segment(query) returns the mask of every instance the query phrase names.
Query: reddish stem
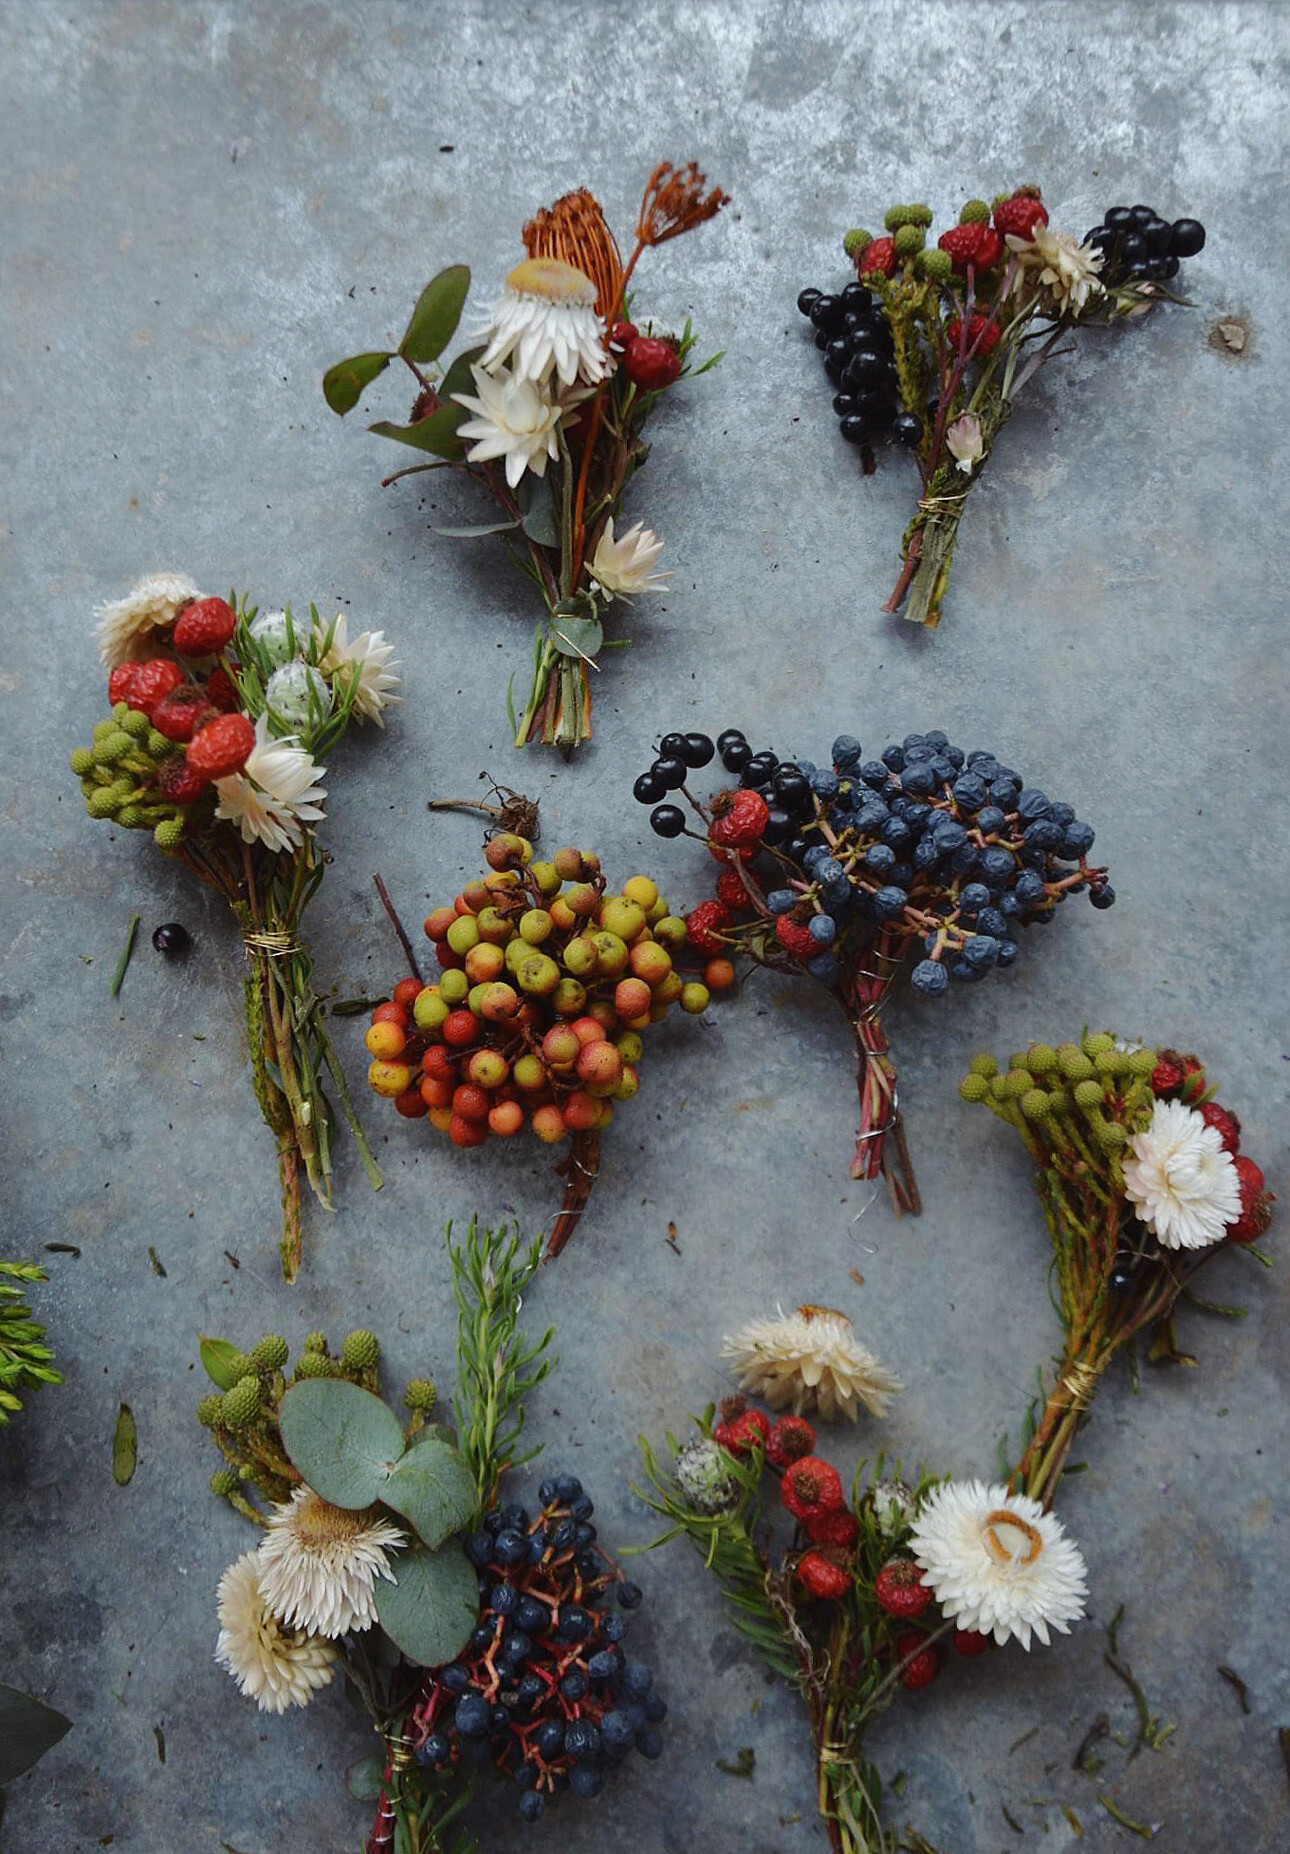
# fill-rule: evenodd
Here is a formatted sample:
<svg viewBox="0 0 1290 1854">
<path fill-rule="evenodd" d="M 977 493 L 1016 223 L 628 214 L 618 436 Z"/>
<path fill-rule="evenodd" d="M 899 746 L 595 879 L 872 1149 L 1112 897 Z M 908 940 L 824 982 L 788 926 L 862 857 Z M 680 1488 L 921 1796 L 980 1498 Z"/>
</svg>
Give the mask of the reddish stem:
<svg viewBox="0 0 1290 1854">
<path fill-rule="evenodd" d="M 581 1130 L 574 1134 L 569 1155 L 557 1168 L 557 1174 L 566 1177 L 564 1196 L 560 1212 L 547 1243 L 543 1260 L 550 1261 L 559 1255 L 576 1229 L 598 1175 L 600 1160 L 600 1135 L 598 1131 Z"/>
</svg>

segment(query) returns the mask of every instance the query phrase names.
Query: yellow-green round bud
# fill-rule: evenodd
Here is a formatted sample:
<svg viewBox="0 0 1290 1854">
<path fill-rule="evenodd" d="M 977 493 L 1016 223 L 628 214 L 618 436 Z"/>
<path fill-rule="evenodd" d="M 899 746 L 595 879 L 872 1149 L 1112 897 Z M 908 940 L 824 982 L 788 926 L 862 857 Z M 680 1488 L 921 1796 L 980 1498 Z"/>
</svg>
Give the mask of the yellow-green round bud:
<svg viewBox="0 0 1290 1854">
<path fill-rule="evenodd" d="M 1084 1079 L 1077 1082 L 1074 1089 L 1075 1104 L 1081 1109 L 1087 1112 L 1100 1110 L 1104 1099 L 1104 1093 L 1101 1083 L 1091 1079 Z"/>
<path fill-rule="evenodd" d="M 1064 1043 L 1058 1049 L 1057 1053 L 1059 1070 L 1070 1082 L 1078 1082 L 1088 1079 L 1094 1073 L 1092 1063 L 1079 1047 L 1072 1043 Z"/>
<path fill-rule="evenodd" d="M 121 723 L 122 730 L 136 740 L 146 737 L 151 730 L 151 724 L 146 714 L 136 710 L 128 710 Z"/>
<path fill-rule="evenodd" d="M 1120 1072 L 1121 1054 L 1113 1049 L 1099 1050 L 1093 1058 L 1096 1071 L 1103 1075 L 1113 1077 Z"/>
<path fill-rule="evenodd" d="M 977 223 L 988 223 L 991 216 L 991 206 L 981 199 L 971 199 L 965 203 L 960 212 L 959 221 L 961 225 Z"/>
<path fill-rule="evenodd" d="M 110 719 L 102 720 L 95 724 L 93 732 L 95 743 L 101 742 L 106 739 L 113 733 L 117 731 L 115 722 Z"/>
<path fill-rule="evenodd" d="M 113 721 L 119 726 L 132 711 L 124 700 L 113 705 L 111 712 Z"/>
<path fill-rule="evenodd" d="M 87 812 L 93 817 L 102 818 L 113 814 L 119 807 L 121 800 L 112 786 L 96 788 L 86 801 Z"/>
<path fill-rule="evenodd" d="M 232 1389 L 225 1393 L 221 1401 L 222 1424 L 230 1429 L 238 1430 L 249 1426 L 258 1416 L 261 1405 L 261 1389 L 257 1377 L 248 1375 L 243 1377 Z"/>
<path fill-rule="evenodd" d="M 1128 1057 L 1128 1072 L 1137 1077 L 1153 1075 L 1157 1060 L 1156 1052 L 1148 1047 L 1131 1052 Z"/>
<path fill-rule="evenodd" d="M 100 765 L 114 765 L 130 751 L 132 744 L 130 736 L 118 728 L 113 728 L 111 732 L 102 739 L 97 741 L 92 751 L 93 760 Z"/>
<path fill-rule="evenodd" d="M 1118 1150 L 1126 1145 L 1128 1136 L 1125 1128 L 1119 1122 L 1098 1118 L 1092 1121 L 1092 1129 L 1096 1142 L 1106 1150 Z"/>
<path fill-rule="evenodd" d="M 293 1373 L 294 1380 L 331 1377 L 333 1373 L 331 1360 L 319 1353 L 306 1351 L 298 1360 Z"/>
<path fill-rule="evenodd" d="M 404 1402 L 407 1408 L 427 1416 L 435 1409 L 438 1400 L 436 1386 L 429 1378 L 415 1378 L 406 1384 L 404 1390 Z"/>
<path fill-rule="evenodd" d="M 218 1497 L 227 1498 L 236 1491 L 239 1485 L 238 1474 L 227 1469 L 219 1469 L 212 1474 L 210 1482 L 211 1491 Z"/>
<path fill-rule="evenodd" d="M 145 749 L 149 756 L 155 759 L 167 757 L 175 751 L 175 743 L 159 731 L 151 728 L 144 743 Z"/>
<path fill-rule="evenodd" d="M 1002 1102 L 1008 1098 L 1008 1080 L 1007 1076 L 998 1075 L 990 1079 L 988 1084 L 990 1096 L 995 1101 Z"/>
<path fill-rule="evenodd" d="M 989 1079 L 978 1073 L 970 1072 L 960 1081 L 959 1090 L 961 1098 L 965 1101 L 973 1104 L 983 1102 L 989 1093 Z"/>
<path fill-rule="evenodd" d="M 285 1339 L 277 1335 L 266 1335 L 252 1349 L 248 1355 L 248 1366 L 251 1371 L 262 1373 L 281 1369 L 286 1363 L 289 1356 L 289 1346 Z"/>
<path fill-rule="evenodd" d="M 1028 1119 L 1034 1120 L 1046 1118 L 1051 1111 L 1051 1103 L 1049 1095 L 1042 1090 L 1031 1088 L 1020 1097 L 1021 1112 Z"/>
<path fill-rule="evenodd" d="M 1014 197 L 1014 193 L 1005 192 L 993 196 L 991 204 L 992 209 L 996 209 L 1001 205 Z"/>
<path fill-rule="evenodd" d="M 146 816 L 143 808 L 136 804 L 127 804 L 122 806 L 117 815 L 117 822 L 121 827 L 129 829 L 146 827 L 150 825 L 151 820 Z"/>
<path fill-rule="evenodd" d="M 154 840 L 158 847 L 164 850 L 176 848 L 182 840 L 184 833 L 184 826 L 182 820 L 177 818 L 165 818 L 154 827 Z"/>
<path fill-rule="evenodd" d="M 213 1393 L 201 1399 L 196 1412 L 199 1422 L 208 1429 L 216 1427 L 222 1419 L 222 1396 L 218 1393 Z"/>
<path fill-rule="evenodd" d="M 356 1329 L 345 1336 L 342 1346 L 341 1359 L 346 1369 L 353 1371 L 369 1371 L 375 1368 L 380 1358 L 380 1345 L 375 1334 L 368 1329 Z"/>
<path fill-rule="evenodd" d="M 934 216 L 931 208 L 924 203 L 915 203 L 905 208 L 906 223 L 920 227 L 926 230 L 932 226 Z"/>
<path fill-rule="evenodd" d="M 93 752 L 86 748 L 79 748 L 72 751 L 68 757 L 68 762 L 71 772 L 79 777 L 83 777 L 89 773 L 95 762 Z"/>
<path fill-rule="evenodd" d="M 925 235 L 921 228 L 914 225 L 906 224 L 901 226 L 894 236 L 894 245 L 898 259 L 907 261 L 917 256 L 925 247 Z"/>
<path fill-rule="evenodd" d="M 873 240 L 873 234 L 861 227 L 847 231 L 842 240 L 842 247 L 846 256 L 853 259 L 863 252 Z"/>
<path fill-rule="evenodd" d="M 328 1342 L 325 1334 L 321 1332 L 311 1332 L 306 1337 L 304 1343 L 304 1351 L 309 1353 L 328 1354 Z"/>
<path fill-rule="evenodd" d="M 1099 1053 L 1112 1050 L 1116 1041 L 1110 1033 L 1087 1033 L 1082 1040 L 1082 1047 L 1087 1055 L 1094 1057 Z"/>
<path fill-rule="evenodd" d="M 1014 1065 L 1004 1078 L 1004 1099 L 1019 1100 L 1033 1089 L 1033 1080 L 1028 1071 Z"/>
<path fill-rule="evenodd" d="M 932 247 L 921 252 L 915 262 L 915 268 L 920 275 L 941 286 L 948 284 L 953 273 L 952 260 L 949 253 Z"/>
<path fill-rule="evenodd" d="M 973 1057 L 969 1065 L 969 1072 L 988 1079 L 998 1074 L 998 1064 L 994 1057 L 986 1052 Z"/>
<path fill-rule="evenodd" d="M 1058 1066 L 1057 1052 L 1049 1046 L 1037 1043 L 1031 1045 L 1027 1053 L 1027 1068 L 1036 1076 L 1053 1072 Z"/>
</svg>

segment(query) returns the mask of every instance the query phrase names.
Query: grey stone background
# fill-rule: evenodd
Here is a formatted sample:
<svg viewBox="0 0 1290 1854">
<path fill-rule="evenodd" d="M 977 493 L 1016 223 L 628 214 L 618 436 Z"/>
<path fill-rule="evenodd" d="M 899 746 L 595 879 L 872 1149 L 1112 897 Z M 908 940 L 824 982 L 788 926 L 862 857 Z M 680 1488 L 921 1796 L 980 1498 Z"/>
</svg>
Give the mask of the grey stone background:
<svg viewBox="0 0 1290 1854">
<path fill-rule="evenodd" d="M 408 698 L 384 737 L 356 737 L 329 771 L 331 871 L 311 923 L 321 985 L 344 995 L 393 982 L 401 961 L 370 884 L 380 869 L 411 922 L 479 865 L 477 825 L 424 812 L 424 800 L 488 771 L 541 796 L 545 842 L 595 845 L 614 876 L 656 870 L 676 903 L 698 900 L 711 871 L 695 847 L 654 842 L 627 791 L 659 727 L 743 725 L 758 742 L 820 758 L 843 727 L 870 748 L 928 725 L 997 751 L 1093 821 L 1122 899 L 1109 915 L 1075 902 L 1010 976 L 935 1007 L 902 993 L 890 1010 L 926 1215 L 903 1223 L 846 1173 L 855 1102 L 842 1026 L 800 991 L 771 987 L 652 1038 L 641 1097 L 620 1116 L 585 1227 L 532 1294 L 533 1321 L 558 1323 L 563 1364 L 532 1414 L 533 1435 L 588 1479 L 610 1546 L 647 1541 L 654 1523 L 629 1490 L 638 1431 L 657 1436 L 721 1391 L 721 1334 L 776 1301 L 838 1304 L 910 1385 L 887 1424 L 827 1439 L 841 1461 L 878 1450 L 986 1474 L 1058 1338 L 1045 1290 L 1045 1238 L 1020 1145 L 955 1093 L 967 1058 L 1099 1024 L 1204 1051 L 1274 1183 L 1285 1189 L 1284 1016 L 1286 11 L 1265 5 L 840 3 L 485 5 L 29 0 L 2 10 L 4 480 L 3 848 L 4 1251 L 46 1259 L 52 1282 L 37 1294 L 68 1379 L 0 1435 L 0 1668 L 72 1716 L 76 1730 L 9 1794 L 4 1836 L 14 1852 L 343 1854 L 368 1825 L 342 1779 L 369 1746 L 337 1693 L 277 1722 L 257 1715 L 213 1664 L 213 1586 L 246 1530 L 208 1495 L 195 1338 L 371 1324 L 386 1336 L 390 1379 L 452 1367 L 445 1219 L 513 1210 L 536 1231 L 555 1202 L 548 1155 L 523 1144 L 462 1156 L 363 1097 L 388 1184 L 376 1197 L 345 1146 L 336 1216 L 312 1215 L 300 1285 L 277 1279 L 274 1156 L 247 1087 L 231 924 L 143 839 L 88 822 L 64 758 L 102 712 L 91 608 L 158 566 L 382 626 L 400 645 Z M 1107 1382 L 1060 1506 L 1092 1573 L 1091 1619 L 1055 1647 L 959 1667 L 887 1716 L 873 1749 L 909 1786 L 895 1809 L 950 1854 L 1039 1846 L 1098 1849 L 1136 1845 L 1096 1800 L 1101 1789 L 1178 1853 L 1290 1846 L 1277 1726 L 1288 1724 L 1285 1277 L 1225 1256 L 1206 1291 L 1249 1306 L 1242 1324 L 1183 1316 L 1200 1367 Z M 735 198 L 723 218 L 641 266 L 641 305 L 728 353 L 717 372 L 671 396 L 628 507 L 665 535 L 675 594 L 637 606 L 631 648 L 598 679 L 596 745 L 574 766 L 509 750 L 502 689 L 527 660 L 534 604 L 500 555 L 429 531 L 475 512 L 440 476 L 381 490 L 396 455 L 323 405 L 319 376 L 340 355 L 393 341 L 429 272 L 465 259 L 487 301 L 534 207 L 586 182 L 625 234 L 649 169 L 694 155 Z M 970 508 L 942 629 L 928 636 L 880 616 L 913 495 L 913 468 L 892 455 L 867 482 L 834 431 L 823 373 L 792 305 L 801 285 L 842 279 L 839 234 L 897 199 L 926 198 L 947 223 L 963 197 L 1037 179 L 1059 224 L 1080 232 L 1116 200 L 1201 216 L 1210 240 L 1185 277 L 1196 306 L 1081 342 L 1027 397 Z M 525 1846 L 802 1854 L 822 1848 L 804 1716 L 743 1652 L 699 1567 L 677 1547 L 640 1565 L 650 1601 L 636 1630 L 672 1702 L 666 1762 L 630 1769 L 593 1808 L 567 1803 Z M 1102 1662 L 1106 1623 L 1123 1601 L 1122 1645 L 1172 1739 L 1129 1764 L 1114 1742 L 1096 1785 L 1070 1759 L 1097 1712 L 1128 1733 L 1133 1705 Z M 139 1417 L 139 1472 L 116 1487 L 109 1450 L 119 1400 Z M 147 936 L 172 917 L 196 936 L 186 967 L 163 964 Z M 507 1794 L 475 1811 L 486 1848 L 517 1841 Z M 1217 317 L 1251 320 L 1240 361 L 1207 343 Z M 129 917 L 143 929 L 119 1002 L 107 993 Z M 390 380 L 371 394 L 372 417 L 407 413 Z M 751 1782 L 716 1768 L 746 1744 L 757 1753 Z M 363 1021 L 337 1028 L 359 1081 Z M 1217 1663 L 1249 1683 L 1247 1717 Z"/>
</svg>

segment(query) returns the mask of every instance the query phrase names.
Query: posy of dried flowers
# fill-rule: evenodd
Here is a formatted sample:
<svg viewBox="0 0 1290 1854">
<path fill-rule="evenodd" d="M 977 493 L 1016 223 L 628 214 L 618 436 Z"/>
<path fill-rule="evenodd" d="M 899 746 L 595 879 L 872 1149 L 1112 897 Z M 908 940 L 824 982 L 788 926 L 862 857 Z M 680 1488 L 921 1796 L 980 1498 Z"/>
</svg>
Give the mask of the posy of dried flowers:
<svg viewBox="0 0 1290 1854">
<path fill-rule="evenodd" d="M 373 1332 L 352 1331 L 335 1357 L 322 1334 L 311 1334 L 291 1371 L 287 1341 L 271 1334 L 244 1354 L 226 1340 L 203 1340 L 202 1359 L 217 1388 L 198 1408 L 224 1459 L 212 1489 L 262 1529 L 261 1543 L 235 1560 L 219 1581 L 216 1659 L 262 1712 L 306 1705 L 339 1675 L 380 1736 L 380 1752 L 350 1774 L 350 1790 L 376 1804 L 364 1854 L 465 1854 L 476 1845 L 460 1822 L 482 1765 L 512 1784 L 521 1821 L 537 1821 L 559 1790 L 590 1800 L 633 1749 L 650 1760 L 662 1754 L 664 1703 L 645 1664 L 624 1655 L 629 1616 L 643 1597 L 598 1543 L 591 1500 L 576 1475 L 560 1472 L 538 1483 L 535 1510 L 503 1496 L 503 1477 L 539 1452 L 522 1453 L 525 1403 L 552 1368 L 550 1331 L 533 1343 L 518 1328 L 522 1296 L 539 1262 L 540 1246 L 472 1223 L 463 1243 L 450 1245 L 457 1313 L 456 1431 L 436 1422 L 436 1387 L 425 1377 L 405 1386 L 406 1424 L 379 1398 L 380 1346 Z"/>
<path fill-rule="evenodd" d="M 413 975 L 395 984 L 390 1000 L 375 1007 L 367 1036 L 369 1086 L 407 1120 L 424 1120 L 457 1148 L 469 1149 L 529 1131 L 543 1144 L 564 1150 L 558 1169 L 566 1181 L 563 1202 L 547 1243 L 547 1259 L 558 1255 L 577 1226 L 599 1172 L 601 1134 L 640 1088 L 644 1035 L 675 1006 L 691 1016 L 707 1009 L 711 991 L 677 966 L 688 932 L 648 875 L 634 875 L 612 894 L 596 854 L 566 846 L 550 860 L 536 858 L 530 839 L 500 831 L 486 843 L 487 871 L 424 921 L 440 971 L 435 983 L 423 981 L 406 935 L 401 934 Z"/>
<path fill-rule="evenodd" d="M 284 1229 L 281 1253 L 284 1275 L 294 1280 L 301 1260 L 300 1169 L 320 1203 L 330 1208 L 334 1115 L 323 1082 L 329 1075 L 374 1187 L 382 1181 L 361 1130 L 313 985 L 313 959 L 302 936 L 302 918 L 322 879 L 326 859 L 315 830 L 325 816 L 327 756 L 356 722 L 384 726 L 384 712 L 399 696 L 394 650 L 380 630 L 351 636 L 344 614 L 326 623 L 312 606 L 307 619 L 206 595 L 182 575 L 153 575 L 98 610 L 98 639 L 108 679 L 109 716 L 95 726 L 93 745 L 70 753 L 91 817 L 151 834 L 156 845 L 221 894 L 235 913 L 250 964 L 245 1003 L 253 1083 L 262 1114 L 277 1139 Z"/>
<path fill-rule="evenodd" d="M 1019 929 L 1049 923 L 1065 898 L 1085 891 L 1095 908 L 1108 909 L 1115 897 L 1105 869 L 1089 864 L 1094 829 L 986 749 L 966 753 L 939 730 L 910 735 L 866 761 L 858 738 L 840 735 L 823 766 L 755 751 L 740 729 L 728 728 L 713 742 L 707 735 L 669 733 L 633 790 L 657 834 L 671 838 L 687 832 L 686 814 L 674 798 L 687 800 L 706 846 L 722 868 L 714 894 L 687 915 L 690 949 L 723 967 L 733 955 L 770 970 L 808 976 L 824 986 L 852 1027 L 859 1061 L 860 1116 L 852 1176 L 887 1179 L 898 1212 L 921 1207 L 899 1115 L 897 1073 L 881 1014 L 899 972 L 916 952 L 910 983 L 923 996 L 940 997 L 955 983 L 973 984 L 1011 966 L 1020 954 Z M 737 783 L 702 801 L 689 790 L 690 773 L 711 763 L 715 752 Z"/>
<path fill-rule="evenodd" d="M 1022 186 L 992 202 L 968 200 L 958 223 L 927 248 L 933 213 L 924 205 L 894 206 L 885 215 L 885 237 L 857 228 L 842 240 L 857 277 L 835 292 L 806 288 L 797 299 L 824 354 L 843 440 L 858 447 L 866 475 L 875 468 L 872 446 L 888 436 L 914 452 L 923 493 L 903 540 L 903 569 L 885 610 L 896 613 L 909 595 L 904 617 L 931 628 L 939 622 L 958 529 L 967 500 L 1022 389 L 1075 329 L 1140 317 L 1164 300 L 1179 301 L 1170 289 L 1182 259 L 1201 251 L 1206 234 L 1196 220 L 1166 221 L 1149 206 L 1115 207 L 1082 239 L 1051 226 L 1038 187 Z"/>
<path fill-rule="evenodd" d="M 722 1345 L 742 1388 L 784 1413 L 772 1419 L 741 1394 L 706 1412 L 687 1442 L 668 1435 L 666 1458 L 641 1439 L 650 1503 L 669 1523 L 659 1544 L 684 1535 L 717 1578 L 734 1621 L 771 1669 L 796 1685 L 810 1711 L 818 1771 L 818 1806 L 836 1854 L 887 1854 L 931 1847 L 914 1829 L 885 1821 L 883 1780 L 863 1748 L 870 1722 L 900 1693 L 927 1687 L 947 1665 L 1016 1640 L 1025 1651 L 1067 1632 L 1084 1613 L 1089 1574 L 1082 1555 L 1052 1511 L 1075 1433 L 1088 1420 L 1095 1393 L 1111 1360 L 1149 1330 L 1152 1362 L 1180 1358 L 1174 1322 L 1180 1296 L 1218 1314 L 1236 1311 L 1190 1294 L 1194 1273 L 1224 1247 L 1262 1256 L 1253 1243 L 1270 1226 L 1271 1204 L 1259 1166 L 1239 1151 L 1240 1123 L 1215 1100 L 1198 1059 L 1086 1032 L 1078 1042 L 1021 1051 L 1003 1073 L 989 1056 L 976 1058 L 961 1090 L 1018 1129 L 1039 1165 L 1038 1187 L 1051 1232 L 1053 1272 L 1066 1339 L 1050 1386 L 1024 1414 L 1022 1455 L 1013 1467 L 1001 1440 L 999 1480 L 918 1478 L 914 1485 L 862 1462 L 850 1498 L 805 1413 L 883 1416 L 899 1381 L 854 1335 L 844 1313 L 813 1306 L 747 1322 Z M 761 1505 L 767 1472 L 795 1528 L 787 1543 Z"/>
<path fill-rule="evenodd" d="M 536 586 L 548 611 L 535 633 L 531 687 L 519 714 L 507 696 L 516 747 L 538 740 L 569 753 L 591 736 L 591 679 L 604 649 L 627 641 L 604 638 L 611 604 L 666 588 L 659 566 L 663 543 L 639 518 L 625 526 L 621 505 L 624 489 L 647 455 L 641 434 L 661 395 L 684 376 L 697 377 L 721 357 L 690 367 L 694 338 L 688 320 L 680 334 L 661 333 L 635 314 L 628 287 L 643 254 L 707 222 L 728 200 L 692 163 L 680 169 L 664 162 L 646 185 L 626 265 L 601 207 L 585 188 L 565 195 L 522 228 L 526 256 L 511 270 L 470 346 L 439 374 L 433 371 L 455 334 L 471 282 L 469 268 L 457 264 L 436 275 L 424 289 L 397 349 L 364 353 L 339 362 L 324 376 L 323 391 L 331 408 L 343 417 L 392 360 L 400 359 L 415 376 L 418 390 L 409 423 L 378 422 L 371 430 L 433 458 L 387 478 L 450 467 L 476 481 L 497 503 L 497 519 L 439 532 L 465 538 L 500 534 L 514 561 Z"/>
</svg>

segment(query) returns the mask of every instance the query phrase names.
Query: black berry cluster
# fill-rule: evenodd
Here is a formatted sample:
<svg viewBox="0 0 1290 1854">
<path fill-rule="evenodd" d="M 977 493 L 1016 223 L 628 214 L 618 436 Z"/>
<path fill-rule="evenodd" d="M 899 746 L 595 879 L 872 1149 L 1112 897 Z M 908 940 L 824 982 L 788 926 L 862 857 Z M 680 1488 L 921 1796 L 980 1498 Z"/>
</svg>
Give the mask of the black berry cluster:
<svg viewBox="0 0 1290 1854">
<path fill-rule="evenodd" d="M 1205 229 L 1199 221 L 1185 218 L 1169 223 L 1151 207 L 1141 204 L 1130 207 L 1116 205 L 1107 211 L 1102 222 L 1085 235 L 1084 243 L 1102 251 L 1104 259 L 1102 278 L 1108 285 L 1118 285 L 1133 279 L 1168 281 L 1178 274 L 1181 259 L 1200 253 L 1205 243 Z"/>
<path fill-rule="evenodd" d="M 491 1510 L 465 1549 L 479 1572 L 481 1619 L 459 1659 L 428 1675 L 413 1715 L 419 1763 L 431 1770 L 489 1761 L 518 1784 L 520 1819 L 538 1821 L 549 1795 L 565 1789 L 584 1800 L 598 1796 L 612 1768 L 635 1750 L 651 1760 L 663 1752 L 660 1724 L 667 1710 L 644 1663 L 626 1657 L 622 1645 L 629 1626 L 624 1612 L 638 1608 L 643 1595 L 597 1546 L 592 1504 L 576 1476 L 560 1474 L 539 1485 L 540 1512 L 534 1518 L 518 1503 Z"/>
<path fill-rule="evenodd" d="M 815 329 L 815 344 L 824 354 L 825 371 L 837 390 L 833 404 L 844 440 L 864 446 L 890 435 L 907 446 L 917 446 L 923 434 L 923 422 L 914 411 L 900 410 L 892 334 L 881 304 L 861 282 L 850 281 L 836 294 L 807 288 L 798 296 L 798 307 Z"/>
</svg>

